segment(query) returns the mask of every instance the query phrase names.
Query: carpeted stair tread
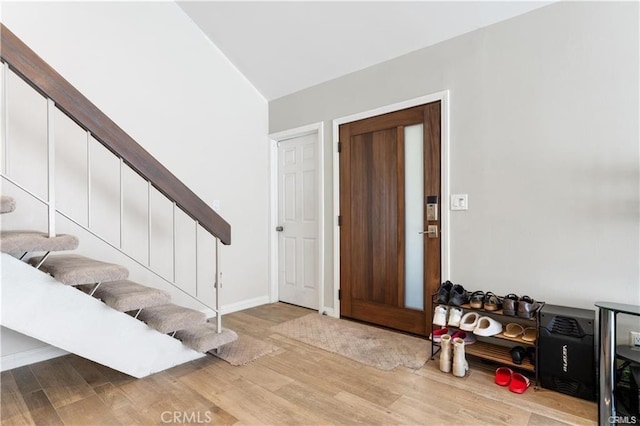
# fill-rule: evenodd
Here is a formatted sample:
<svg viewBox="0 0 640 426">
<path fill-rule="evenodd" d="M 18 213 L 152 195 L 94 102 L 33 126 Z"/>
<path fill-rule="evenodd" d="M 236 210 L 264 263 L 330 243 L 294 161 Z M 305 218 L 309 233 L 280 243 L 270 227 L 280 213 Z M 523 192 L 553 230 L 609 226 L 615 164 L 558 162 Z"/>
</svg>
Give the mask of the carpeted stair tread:
<svg viewBox="0 0 640 426">
<path fill-rule="evenodd" d="M 40 268 L 43 272 L 47 272 L 61 282 L 68 285 L 76 285 L 123 280 L 128 277 L 128 270 L 124 266 L 99 261 L 79 255 L 71 254 L 50 255 Z M 41 260 L 40 256 L 29 259 L 29 263 L 34 266 Z"/>
<path fill-rule="evenodd" d="M 121 312 L 126 312 L 155 306 L 169 303 L 171 299 L 170 295 L 166 292 L 159 289 L 149 287 L 127 280 L 116 281 L 103 283 L 94 293 L 94 297 L 101 299 L 108 306 Z"/>
<path fill-rule="evenodd" d="M 202 312 L 172 304 L 166 304 L 148 308 L 142 310 L 138 318 L 149 326 L 157 330 L 162 333 L 168 333 L 193 327 L 206 322 L 206 315 Z"/>
<path fill-rule="evenodd" d="M 5 213 L 9 213 L 15 210 L 16 206 L 16 204 L 15 199 L 9 196 L 3 196 L 0 196 L 0 213 L 4 214 Z"/>
<path fill-rule="evenodd" d="M 62 234 L 56 235 L 55 237 L 49 238 L 48 234 L 43 232 L 23 230 L 15 230 L 11 231 L 2 231 L 0 234 L 0 247 L 2 252 L 7 253 L 41 252 L 75 250 L 79 244 L 78 238 L 72 235 Z"/>
<path fill-rule="evenodd" d="M 218 348 L 223 345 L 236 341 L 238 337 L 234 331 L 227 329 L 222 329 L 221 333 L 217 333 L 217 328 L 215 324 L 210 323 L 203 324 L 176 332 L 175 337 L 183 342 L 187 346 L 199 352 L 207 352 Z"/>
</svg>

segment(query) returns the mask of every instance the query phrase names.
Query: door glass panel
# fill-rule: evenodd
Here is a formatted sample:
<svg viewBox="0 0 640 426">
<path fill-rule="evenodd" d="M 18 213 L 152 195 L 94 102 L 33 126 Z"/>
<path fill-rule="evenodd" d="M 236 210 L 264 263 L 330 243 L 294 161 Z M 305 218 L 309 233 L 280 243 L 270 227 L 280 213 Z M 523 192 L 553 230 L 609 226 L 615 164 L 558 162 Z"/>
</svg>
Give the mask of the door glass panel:
<svg viewBox="0 0 640 426">
<path fill-rule="evenodd" d="M 423 137 L 423 124 L 404 127 L 405 181 L 405 307 L 423 310 L 424 306 L 423 261 L 424 257 L 424 236 L 418 233 L 424 230 L 424 218 Z"/>
</svg>

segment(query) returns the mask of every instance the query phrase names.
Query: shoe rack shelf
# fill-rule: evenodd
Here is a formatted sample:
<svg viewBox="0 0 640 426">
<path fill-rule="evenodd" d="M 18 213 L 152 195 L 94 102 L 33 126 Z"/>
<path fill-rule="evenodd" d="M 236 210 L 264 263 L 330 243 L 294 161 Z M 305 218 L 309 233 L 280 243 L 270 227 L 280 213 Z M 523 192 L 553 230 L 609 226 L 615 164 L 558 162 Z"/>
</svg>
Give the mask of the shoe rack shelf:
<svg viewBox="0 0 640 426">
<path fill-rule="evenodd" d="M 508 366 L 518 368 L 535 373 L 535 367 L 528 358 L 523 360 L 522 364 L 515 364 L 513 361 L 508 348 L 481 341 L 478 341 L 470 345 L 465 345 L 465 352 L 470 355 L 486 360 L 488 360 L 504 366 Z"/>
<path fill-rule="evenodd" d="M 537 325 L 537 320 L 535 316 L 531 318 L 526 318 L 514 316 L 505 315 L 502 309 L 493 311 L 482 309 L 477 309 L 471 308 L 470 304 L 464 304 L 459 307 L 466 312 L 477 312 L 488 315 L 495 315 L 497 319 L 499 317 L 505 319 L 509 319 L 509 318 L 521 321 L 523 321 L 522 324 L 527 324 L 525 323 L 530 322 L 532 327 Z M 437 306 L 438 304 L 434 302 L 434 306 Z"/>
<path fill-rule="evenodd" d="M 504 366 L 512 367 L 533 373 L 537 379 L 536 365 L 532 363 L 528 357 L 524 358 L 521 364 L 514 363 L 510 353 L 510 349 L 515 346 L 532 347 L 536 348 L 537 354 L 537 341 L 525 341 L 522 336 L 516 337 L 506 337 L 503 332 L 496 335 L 488 337 L 479 337 L 476 343 L 465 345 L 465 352 L 469 355 Z M 524 328 L 531 327 L 538 330 L 538 323 L 537 314 L 530 319 L 521 317 L 504 315 L 502 310 L 489 311 L 482 309 L 472 309 L 468 303 L 458 307 L 463 310 L 463 315 L 468 312 L 474 312 L 482 316 L 489 316 L 503 324 L 503 331 L 508 323 L 518 323 Z M 433 360 L 440 350 L 440 344 L 431 340 Z M 434 301 L 432 303 L 434 310 L 439 304 Z M 431 329 L 435 330 L 440 327 L 434 324 Z M 451 308 L 456 306 L 442 305 Z"/>
</svg>

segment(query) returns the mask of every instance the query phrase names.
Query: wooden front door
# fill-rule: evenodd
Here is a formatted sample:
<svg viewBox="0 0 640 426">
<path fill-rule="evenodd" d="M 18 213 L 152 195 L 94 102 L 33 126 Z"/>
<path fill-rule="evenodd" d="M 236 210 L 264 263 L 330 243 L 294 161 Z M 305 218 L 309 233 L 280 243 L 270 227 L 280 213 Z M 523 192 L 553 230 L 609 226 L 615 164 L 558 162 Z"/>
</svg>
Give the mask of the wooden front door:
<svg viewBox="0 0 640 426">
<path fill-rule="evenodd" d="M 431 295 L 440 284 L 440 125 L 440 101 L 341 125 L 339 129 L 341 146 L 340 161 L 340 285 L 341 293 L 340 308 L 342 316 L 422 335 L 428 335 L 431 323 Z M 407 256 L 414 254 L 406 248 L 407 240 L 415 238 L 420 231 L 427 230 L 428 225 L 437 225 L 437 237 L 421 236 L 419 241 L 422 264 L 418 266 L 422 273 L 421 303 L 416 307 L 415 301 L 408 303 L 407 277 L 416 271 L 406 264 Z M 415 130 L 415 125 L 422 125 L 421 169 L 418 177 L 413 170 L 409 179 L 405 173 L 405 165 L 416 159 L 405 154 L 405 130 Z M 424 219 L 420 216 L 418 229 L 407 230 L 408 217 L 406 207 L 424 209 Z M 437 220 L 428 220 L 425 202 L 429 196 L 438 196 Z M 405 198 L 405 188 L 415 184 L 411 179 L 422 180 L 417 201 L 414 188 L 411 200 Z"/>
</svg>

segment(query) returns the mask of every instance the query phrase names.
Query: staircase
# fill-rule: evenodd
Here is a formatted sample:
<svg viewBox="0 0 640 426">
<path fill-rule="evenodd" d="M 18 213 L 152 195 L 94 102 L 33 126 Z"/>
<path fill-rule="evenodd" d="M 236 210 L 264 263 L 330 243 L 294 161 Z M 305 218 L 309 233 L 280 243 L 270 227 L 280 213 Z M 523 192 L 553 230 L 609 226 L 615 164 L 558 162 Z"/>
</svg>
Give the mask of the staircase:
<svg viewBox="0 0 640 426">
<path fill-rule="evenodd" d="M 231 244 L 231 225 L 7 28 L 0 22 L 0 102 L 4 111 L 0 115 L 0 175 L 4 195 L 1 201 L 1 214 L 12 213 L 3 224 L 0 237 L 2 293 L 1 325 L 10 329 L 136 377 L 142 377 L 200 357 L 237 338 L 233 331 L 223 329 L 221 321 L 221 245 Z M 68 234 L 83 235 L 85 253 L 126 262 L 134 276 L 158 289 L 129 280 L 129 270 L 124 266 L 85 257 L 75 252 L 79 245 L 78 237 L 55 232 L 59 222 Z M 210 322 L 203 312 L 173 304 L 167 289 L 183 304 L 206 307 L 216 314 Z M 126 244 L 143 244 L 146 236 L 146 255 Z M 125 211 L 133 215 L 133 222 L 127 222 Z M 24 210 L 15 212 L 17 199 Z M 14 223 L 13 230 L 5 229 L 5 223 Z M 48 231 L 18 230 L 25 227 Z M 147 196 L 139 195 L 142 184 Z M 146 229 L 142 237 L 134 231 Z M 185 257 L 189 262 L 178 263 Z"/>
<path fill-rule="evenodd" d="M 76 254 L 52 253 L 78 249 L 79 240 L 70 234 L 53 236 L 35 231 L 1 230 L 0 235 L 0 247 L 3 254 L 2 261 L 3 308 L 2 325 L 136 377 L 142 377 L 199 357 L 237 339 L 236 332 L 224 329 L 218 330 L 216 323 L 210 323 L 203 312 L 171 304 L 169 293 L 128 280 L 129 271 L 125 267 L 92 259 Z M 2 195 L 0 213 L 12 213 L 16 208 L 15 199 Z M 45 254 L 31 257 L 25 262 L 20 262 L 30 254 L 40 252 Z M 50 322 L 59 323 L 59 327 L 50 327 Z"/>
</svg>

